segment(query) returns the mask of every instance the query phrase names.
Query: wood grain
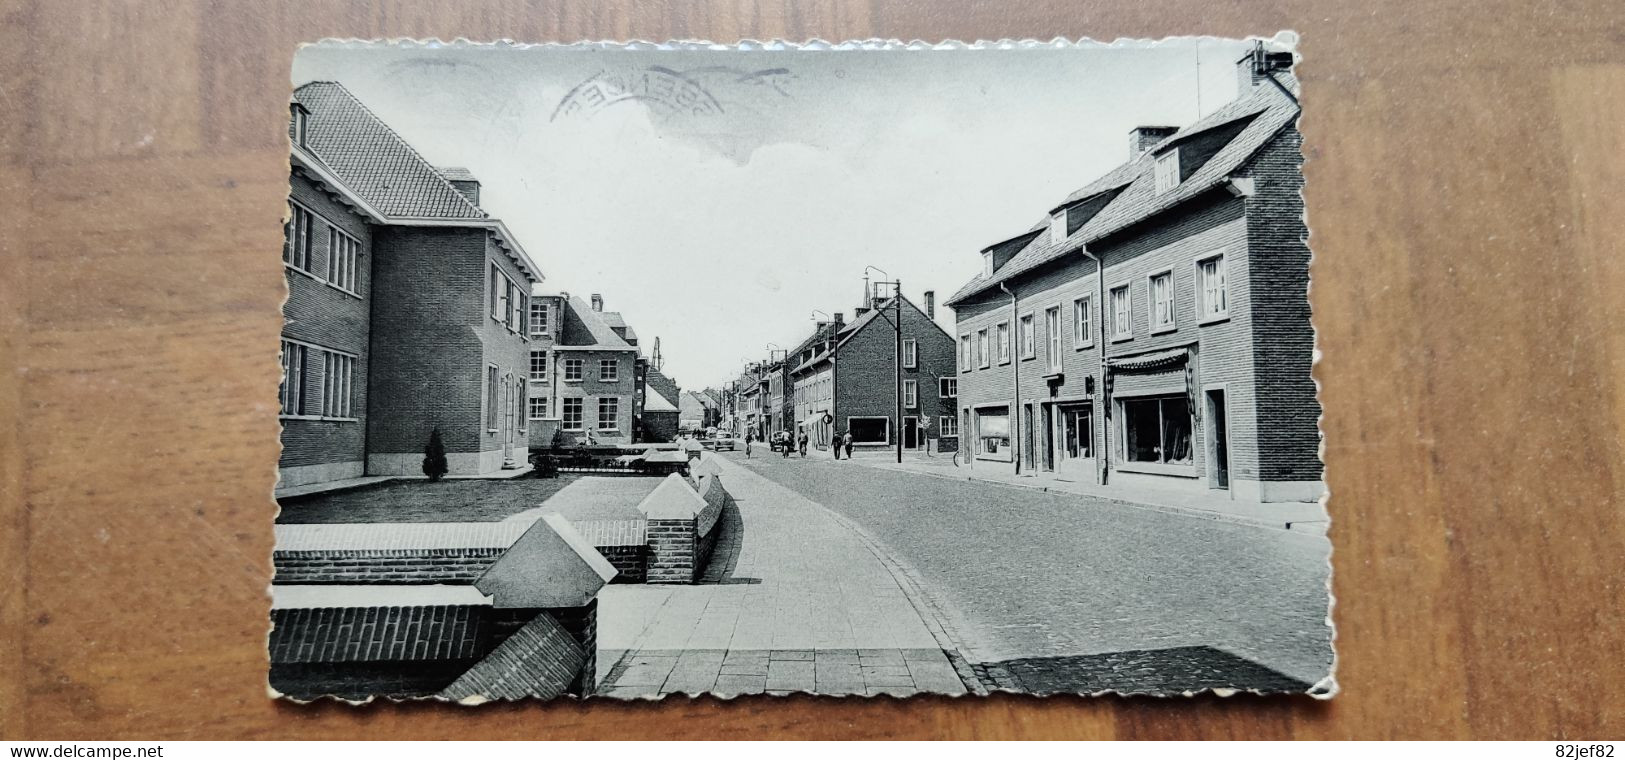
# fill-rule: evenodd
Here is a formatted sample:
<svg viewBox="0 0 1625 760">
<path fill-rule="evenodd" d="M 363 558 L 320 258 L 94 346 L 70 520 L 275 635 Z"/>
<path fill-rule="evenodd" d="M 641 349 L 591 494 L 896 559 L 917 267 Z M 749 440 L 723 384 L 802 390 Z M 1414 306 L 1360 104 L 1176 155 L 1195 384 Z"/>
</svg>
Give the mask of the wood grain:
<svg viewBox="0 0 1625 760">
<path fill-rule="evenodd" d="M 1610 2 L 1407 2 L 935 3 L 373 3 L 7 2 L 0 11 L 0 359 L 0 737 L 79 737 L 577 737 L 1610 738 L 1625 732 L 1625 686 L 1621 686 L 1625 360 L 1625 17 Z M 549 40 L 604 39 L 1133 37 L 1269 34 L 1285 27 L 1302 33 L 1308 192 L 1331 502 L 1342 695 L 1328 705 L 1297 699 L 766 699 L 490 706 L 473 710 L 433 705 L 293 706 L 266 699 L 264 650 L 277 430 L 274 409 L 282 272 L 276 260 L 287 163 L 282 127 L 295 44 L 328 36 Z"/>
</svg>

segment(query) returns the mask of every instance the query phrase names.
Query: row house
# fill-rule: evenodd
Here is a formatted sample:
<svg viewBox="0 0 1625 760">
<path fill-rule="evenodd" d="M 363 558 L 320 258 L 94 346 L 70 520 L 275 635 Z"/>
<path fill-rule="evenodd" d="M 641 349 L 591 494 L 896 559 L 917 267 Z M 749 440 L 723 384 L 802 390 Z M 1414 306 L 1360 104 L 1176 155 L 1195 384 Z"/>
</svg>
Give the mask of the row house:
<svg viewBox="0 0 1625 760">
<path fill-rule="evenodd" d="M 296 88 L 290 108 L 290 196 L 283 255 L 288 294 L 281 345 L 279 488 L 289 488 L 371 475 L 420 475 L 425 448 L 435 430 L 441 434 L 451 475 L 479 475 L 526 466 L 525 367 L 530 343 L 523 324 L 531 289 L 543 279 L 539 268 L 503 223 L 480 208 L 480 183 L 465 169 L 435 167 L 337 82 L 311 82 Z"/>
<path fill-rule="evenodd" d="M 878 448 L 900 445 L 907 450 L 923 450 L 932 439 L 942 451 L 954 450 L 958 442 L 958 426 L 954 412 L 957 392 L 954 340 L 934 319 L 934 292 L 924 293 L 924 310 L 899 293 L 882 301 L 868 294 L 850 324 L 839 317 L 821 325 L 792 354 L 790 407 L 795 427 L 806 431 L 813 446 L 823 451 L 836 434 L 851 433 L 855 446 Z M 900 334 L 892 320 L 900 318 Z"/>
<path fill-rule="evenodd" d="M 621 445 L 634 443 L 644 362 L 635 343 L 637 337 L 623 323 L 617 328 L 604 318 L 602 296 L 593 293 L 590 304 L 566 292 L 550 293 L 539 288 L 532 292 L 528 328 L 531 341 L 528 415 L 531 425 L 541 432 L 534 438 L 538 447 L 589 445 Z"/>
<path fill-rule="evenodd" d="M 697 432 L 722 425 L 721 391 L 709 388 L 701 391 L 688 391 L 680 393 L 679 410 L 679 428 L 685 432 Z"/>
<path fill-rule="evenodd" d="M 1129 161 L 1072 194 L 1028 231 L 982 250 L 983 271 L 947 301 L 957 314 L 959 417 L 973 468 L 1002 468 L 1039 477 L 1195 492 L 1228 491 L 1231 498 L 1253 501 L 1313 501 L 1322 494 L 1317 402 L 1311 372 L 1313 335 L 1307 298 L 1309 252 L 1301 194 L 1299 112 L 1289 72 L 1290 55 L 1259 50 L 1238 62 L 1239 97 L 1187 127 L 1143 127 L 1132 130 Z"/>
</svg>

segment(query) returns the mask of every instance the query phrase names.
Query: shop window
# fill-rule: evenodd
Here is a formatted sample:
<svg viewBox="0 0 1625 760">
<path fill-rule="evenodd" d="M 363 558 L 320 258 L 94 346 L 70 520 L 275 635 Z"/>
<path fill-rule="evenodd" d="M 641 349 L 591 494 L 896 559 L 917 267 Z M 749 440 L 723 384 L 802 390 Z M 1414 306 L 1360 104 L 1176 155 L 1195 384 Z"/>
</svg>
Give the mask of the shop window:
<svg viewBox="0 0 1625 760">
<path fill-rule="evenodd" d="M 1192 418 L 1188 400 L 1183 394 L 1158 397 L 1122 399 L 1124 453 L 1126 461 L 1159 464 L 1189 464 L 1192 460 Z"/>
<path fill-rule="evenodd" d="M 1007 407 L 997 409 L 979 410 L 975 413 L 977 441 L 976 454 L 983 455 L 1008 457 L 1010 453 L 1010 416 Z"/>
<path fill-rule="evenodd" d="M 889 444 L 889 425 L 890 419 L 886 417 L 855 417 L 849 419 L 849 430 L 855 444 Z"/>
</svg>

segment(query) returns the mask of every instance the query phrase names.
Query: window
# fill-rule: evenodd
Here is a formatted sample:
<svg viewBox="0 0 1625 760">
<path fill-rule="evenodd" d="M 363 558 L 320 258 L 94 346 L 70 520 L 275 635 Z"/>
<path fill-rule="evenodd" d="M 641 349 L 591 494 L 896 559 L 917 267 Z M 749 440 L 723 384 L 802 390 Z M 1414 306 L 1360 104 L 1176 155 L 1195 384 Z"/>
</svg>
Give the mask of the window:
<svg viewBox="0 0 1625 760">
<path fill-rule="evenodd" d="M 548 334 L 550 317 L 549 307 L 546 302 L 531 302 L 529 312 L 529 332 L 532 337 L 540 337 Z"/>
<path fill-rule="evenodd" d="M 973 366 L 972 345 L 971 335 L 966 334 L 960 336 L 960 352 L 959 371 L 964 372 L 970 371 Z"/>
<path fill-rule="evenodd" d="M 528 312 L 527 295 L 519 285 L 509 281 L 509 310 L 506 326 L 513 332 L 520 332 L 524 327 Z"/>
<path fill-rule="evenodd" d="M 305 413 L 303 385 L 305 372 L 306 350 L 305 345 L 282 341 L 282 357 L 283 379 L 281 389 L 281 415 L 301 415 Z"/>
<path fill-rule="evenodd" d="M 983 277 L 990 278 L 994 275 L 994 260 L 992 252 L 983 252 Z"/>
<path fill-rule="evenodd" d="M 957 438 L 958 434 L 958 422 L 956 417 L 952 415 L 939 416 L 939 437 L 948 438 Z"/>
<path fill-rule="evenodd" d="M 499 270 L 495 262 L 490 262 L 489 267 L 488 296 L 491 317 L 498 321 L 502 321 L 506 312 L 505 300 L 507 291 L 504 277 Z"/>
<path fill-rule="evenodd" d="M 498 368 L 494 366 L 487 366 L 486 421 L 488 431 L 495 432 L 498 428 L 499 396 L 500 390 L 498 372 Z"/>
<path fill-rule="evenodd" d="M 607 382 L 614 382 L 618 380 L 618 360 L 611 358 L 601 358 L 598 372 L 600 381 Z"/>
<path fill-rule="evenodd" d="M 561 400 L 562 406 L 562 428 L 569 431 L 578 431 L 583 430 L 584 400 L 580 398 L 565 398 Z"/>
<path fill-rule="evenodd" d="M 977 363 L 980 368 L 987 368 L 989 365 L 989 358 L 988 331 L 982 328 L 977 335 Z"/>
<path fill-rule="evenodd" d="M 975 415 L 976 425 L 976 454 L 983 455 L 1010 458 L 1010 418 L 1008 408 L 1001 407 L 995 409 L 977 410 Z"/>
<path fill-rule="evenodd" d="M 1050 226 L 1050 237 L 1052 242 L 1058 243 L 1067 237 L 1067 220 L 1068 214 L 1067 210 L 1063 209 L 1052 215 Z"/>
<path fill-rule="evenodd" d="M 1228 313 L 1226 270 L 1224 264 L 1224 257 L 1220 255 L 1198 262 L 1197 310 L 1201 320 L 1211 320 L 1225 317 Z"/>
<path fill-rule="evenodd" d="M 1180 181 L 1180 173 L 1178 149 L 1174 148 L 1157 157 L 1154 164 L 1154 174 L 1155 192 L 1159 194 L 1169 191 L 1178 185 Z"/>
<path fill-rule="evenodd" d="M 293 133 L 293 141 L 296 146 L 305 147 L 307 143 L 309 112 L 301 105 L 296 103 L 292 105 Z"/>
<path fill-rule="evenodd" d="M 538 381 L 546 381 L 547 377 L 548 356 L 546 351 L 532 351 L 530 355 L 530 379 Z"/>
<path fill-rule="evenodd" d="M 544 396 L 540 397 L 530 397 L 527 399 L 528 403 L 528 415 L 530 419 L 545 419 L 547 415 L 547 410 L 548 398 Z"/>
<path fill-rule="evenodd" d="M 998 360 L 1001 364 L 1009 362 L 1011 357 L 1011 346 L 1008 323 L 999 323 L 996 327 L 996 343 Z"/>
<path fill-rule="evenodd" d="M 1175 328 L 1173 281 L 1171 271 L 1150 276 L 1149 289 L 1151 298 L 1149 318 L 1153 332 Z"/>
<path fill-rule="evenodd" d="M 939 398 L 957 398 L 957 378 L 945 377 L 939 379 Z"/>
<path fill-rule="evenodd" d="M 1092 308 L 1091 298 L 1086 296 L 1073 301 L 1074 321 L 1074 346 L 1076 350 L 1093 345 Z"/>
<path fill-rule="evenodd" d="M 902 343 L 902 355 L 903 367 L 909 369 L 914 369 L 917 365 L 917 344 L 915 339 L 904 339 Z"/>
<path fill-rule="evenodd" d="M 528 415 L 524 411 L 528 409 L 529 400 L 528 395 L 528 383 L 520 378 L 510 376 L 512 382 L 515 402 L 511 413 L 517 418 L 515 425 L 517 432 L 526 435 Z"/>
<path fill-rule="evenodd" d="M 347 418 L 351 416 L 351 394 L 353 382 L 354 358 L 350 356 L 323 350 L 322 416 L 326 417 Z"/>
<path fill-rule="evenodd" d="M 566 358 L 562 360 L 564 376 L 563 379 L 567 382 L 580 382 L 583 378 L 583 370 L 584 360 L 580 358 Z"/>
<path fill-rule="evenodd" d="M 1021 343 L 1021 356 L 1024 360 L 1036 357 L 1033 315 L 1028 314 L 1020 317 L 1018 329 L 1018 337 Z"/>
<path fill-rule="evenodd" d="M 1088 459 L 1094 457 L 1094 439 L 1092 407 L 1086 405 L 1065 407 L 1060 410 L 1061 433 L 1060 452 L 1063 459 Z"/>
<path fill-rule="evenodd" d="M 1112 320 L 1111 325 L 1113 338 L 1118 340 L 1130 338 L 1132 334 L 1132 320 L 1130 292 L 1128 284 L 1110 290 L 1110 298 L 1112 314 Z"/>
<path fill-rule="evenodd" d="M 289 220 L 285 225 L 285 236 L 284 259 L 285 265 L 309 273 L 311 264 L 311 244 L 310 235 L 314 217 L 313 213 L 295 202 L 292 206 L 292 213 Z"/>
<path fill-rule="evenodd" d="M 918 406 L 918 399 L 917 380 L 903 380 L 903 402 L 905 408 L 914 408 Z"/>
<path fill-rule="evenodd" d="M 602 431 L 613 431 L 618 429 L 618 423 L 619 397 L 603 397 L 598 400 L 598 429 Z"/>
<path fill-rule="evenodd" d="M 1061 355 L 1063 344 L 1062 324 L 1061 319 L 1060 306 L 1048 308 L 1045 313 L 1046 321 L 1047 355 L 1048 368 L 1052 372 L 1059 372 L 1062 368 L 1062 359 Z"/>
<path fill-rule="evenodd" d="M 360 244 L 357 239 L 335 228 L 329 227 L 329 248 L 328 281 L 338 288 L 351 293 L 357 293 L 357 272 Z"/>
<path fill-rule="evenodd" d="M 855 444 L 889 444 L 889 417 L 848 417 L 848 428 Z"/>
<path fill-rule="evenodd" d="M 1170 396 L 1124 399 L 1120 402 L 1123 413 L 1123 451 L 1126 461 L 1159 464 L 1189 464 L 1192 460 L 1192 420 L 1188 400 L 1183 394 Z"/>
</svg>

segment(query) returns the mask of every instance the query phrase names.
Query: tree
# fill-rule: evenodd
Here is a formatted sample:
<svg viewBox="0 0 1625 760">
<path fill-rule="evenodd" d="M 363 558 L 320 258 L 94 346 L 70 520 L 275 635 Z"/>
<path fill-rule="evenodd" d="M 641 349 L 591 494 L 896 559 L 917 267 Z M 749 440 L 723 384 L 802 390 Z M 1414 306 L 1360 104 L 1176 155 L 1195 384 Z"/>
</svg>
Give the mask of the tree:
<svg viewBox="0 0 1625 760">
<path fill-rule="evenodd" d="M 439 481 L 449 470 L 441 433 L 437 427 L 432 432 L 425 453 L 422 465 L 423 472 L 432 481 Z"/>
</svg>

